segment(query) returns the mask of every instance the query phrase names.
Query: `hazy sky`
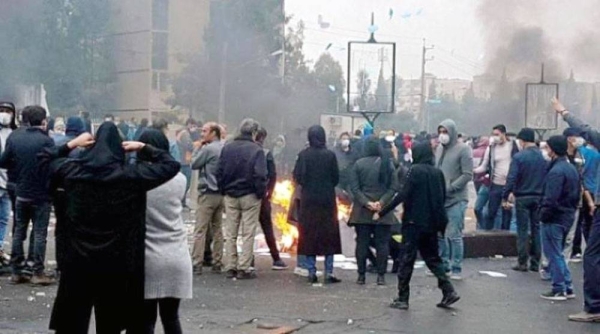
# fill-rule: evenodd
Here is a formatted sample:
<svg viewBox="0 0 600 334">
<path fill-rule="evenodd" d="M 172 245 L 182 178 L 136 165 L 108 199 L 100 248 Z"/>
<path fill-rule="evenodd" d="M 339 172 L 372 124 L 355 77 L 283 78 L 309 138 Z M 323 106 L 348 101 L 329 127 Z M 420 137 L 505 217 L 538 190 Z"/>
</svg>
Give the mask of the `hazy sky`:
<svg viewBox="0 0 600 334">
<path fill-rule="evenodd" d="M 376 33 L 377 41 L 397 42 L 397 73 L 404 78 L 419 78 L 421 71 L 421 53 L 424 37 L 429 45 L 435 45 L 435 49 L 428 52 L 428 56 L 434 56 L 435 60 L 427 63 L 427 72 L 433 73 L 439 77 L 471 79 L 473 75 L 483 73 L 485 60 L 482 30 L 475 14 L 477 0 L 461 0 L 457 1 L 438 0 L 286 0 L 286 13 L 293 16 L 291 25 L 295 26 L 300 19 L 306 24 L 304 50 L 307 57 L 314 61 L 324 52 L 329 42 L 334 44 L 327 52 L 340 61 L 345 69 L 347 61 L 347 42 L 352 41 L 365 41 L 369 38 L 370 13 L 375 12 L 376 25 L 380 28 Z M 325 29 L 319 27 L 318 15 L 322 15 L 323 21 L 330 23 L 330 27 Z M 394 13 L 390 20 L 390 8 Z"/>
<path fill-rule="evenodd" d="M 504 35 L 498 30 L 511 31 L 517 27 L 541 27 L 544 31 L 545 53 L 560 62 L 559 72 L 565 79 L 572 68 L 575 72 L 577 81 L 600 82 L 600 32 L 598 26 L 600 19 L 600 0 L 396 0 L 285 0 L 287 14 L 293 16 L 291 26 L 301 20 L 305 22 L 305 53 L 309 59 L 316 60 L 330 42 L 334 44 L 329 51 L 346 69 L 347 59 L 347 42 L 353 40 L 367 41 L 369 35 L 370 13 L 375 12 L 376 24 L 379 28 L 376 37 L 378 41 L 397 42 L 397 73 L 404 78 L 418 78 L 420 74 L 422 39 L 427 38 L 427 44 L 435 44 L 435 49 L 429 52 L 428 56 L 434 56 L 435 60 L 427 64 L 427 71 L 443 78 L 460 78 L 471 79 L 473 75 L 482 74 L 487 63 L 494 58 L 496 50 L 509 42 L 510 37 L 504 34 L 505 40 L 492 37 Z M 508 67 L 509 78 L 521 75 L 520 68 Z M 321 28 L 318 23 L 319 14 L 330 25 L 328 29 Z M 480 19 L 477 12 L 483 9 L 489 19 Z M 389 13 L 391 8 L 394 13 L 391 19 Z"/>
</svg>

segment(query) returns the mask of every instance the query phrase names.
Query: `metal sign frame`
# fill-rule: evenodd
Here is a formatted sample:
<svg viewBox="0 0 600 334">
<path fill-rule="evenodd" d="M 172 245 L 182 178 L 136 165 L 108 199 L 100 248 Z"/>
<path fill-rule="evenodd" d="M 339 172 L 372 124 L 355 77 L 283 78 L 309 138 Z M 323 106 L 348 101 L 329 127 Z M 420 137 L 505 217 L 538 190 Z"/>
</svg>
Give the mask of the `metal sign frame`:
<svg viewBox="0 0 600 334">
<path fill-rule="evenodd" d="M 529 93 L 530 87 L 535 86 L 554 86 L 556 93 L 555 97 L 558 99 L 559 97 L 559 83 L 546 83 L 544 79 L 544 64 L 541 64 L 541 78 L 540 82 L 536 83 L 526 83 L 525 92 L 525 126 L 529 127 L 528 121 L 529 117 L 528 102 L 529 104 Z M 553 127 L 544 128 L 534 127 L 530 127 L 537 132 L 539 137 L 543 140 L 544 135 L 547 131 L 552 130 L 556 130 L 558 127 L 558 115 L 554 112 L 554 121 Z M 548 101 L 548 105 L 550 109 L 550 101 Z"/>
<path fill-rule="evenodd" d="M 348 57 L 347 90 L 346 96 L 347 98 L 347 112 L 353 114 L 361 114 L 373 128 L 375 120 L 382 114 L 395 114 L 396 94 L 396 42 L 377 42 L 375 39 L 375 29 L 370 32 L 370 37 L 368 41 L 352 41 L 348 42 Z M 351 95 L 350 91 L 352 82 L 351 77 L 352 49 L 352 45 L 358 45 L 356 44 L 381 45 L 392 45 L 392 67 L 391 100 L 391 110 L 387 111 L 369 110 L 363 110 L 355 111 L 351 109 Z M 375 27 L 374 13 L 371 13 L 371 27 Z"/>
</svg>

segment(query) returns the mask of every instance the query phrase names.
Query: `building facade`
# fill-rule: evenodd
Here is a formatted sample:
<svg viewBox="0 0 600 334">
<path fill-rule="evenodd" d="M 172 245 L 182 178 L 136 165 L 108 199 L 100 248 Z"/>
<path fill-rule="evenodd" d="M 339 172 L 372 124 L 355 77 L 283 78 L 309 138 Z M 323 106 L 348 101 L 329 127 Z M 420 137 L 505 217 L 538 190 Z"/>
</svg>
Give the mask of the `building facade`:
<svg viewBox="0 0 600 334">
<path fill-rule="evenodd" d="M 209 21 L 210 0 L 111 0 L 111 32 L 108 37 L 113 46 L 116 72 L 117 76 L 115 94 L 115 104 L 105 111 L 124 118 L 134 117 L 151 119 L 172 109 L 165 101 L 172 95 L 170 80 L 184 69 L 191 56 L 203 52 L 204 30 Z"/>
</svg>

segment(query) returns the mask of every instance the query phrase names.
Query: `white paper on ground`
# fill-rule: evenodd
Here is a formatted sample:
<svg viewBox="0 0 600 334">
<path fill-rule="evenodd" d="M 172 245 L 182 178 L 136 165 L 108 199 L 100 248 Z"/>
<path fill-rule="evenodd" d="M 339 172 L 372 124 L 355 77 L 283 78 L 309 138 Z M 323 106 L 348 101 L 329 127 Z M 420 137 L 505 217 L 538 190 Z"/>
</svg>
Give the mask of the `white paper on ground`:
<svg viewBox="0 0 600 334">
<path fill-rule="evenodd" d="M 479 271 L 479 274 L 483 275 L 487 275 L 491 277 L 498 278 L 506 278 L 507 276 L 507 275 L 502 273 L 490 271 Z"/>
</svg>

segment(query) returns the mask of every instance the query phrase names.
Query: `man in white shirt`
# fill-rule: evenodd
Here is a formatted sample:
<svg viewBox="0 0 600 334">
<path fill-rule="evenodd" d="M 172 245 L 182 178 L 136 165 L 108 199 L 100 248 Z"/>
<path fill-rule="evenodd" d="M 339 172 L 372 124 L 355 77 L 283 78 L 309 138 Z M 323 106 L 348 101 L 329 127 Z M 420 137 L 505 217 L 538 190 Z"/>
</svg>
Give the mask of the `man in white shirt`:
<svg viewBox="0 0 600 334">
<path fill-rule="evenodd" d="M 501 124 L 493 127 L 491 144 L 487 149 L 484 155 L 482 163 L 474 169 L 474 174 L 490 174 L 491 183 L 489 192 L 488 213 L 485 226 L 486 230 L 498 229 L 509 230 L 512 212 L 510 209 L 506 210 L 502 208 L 502 194 L 507 178 L 512 156 L 518 152 L 518 148 L 513 141 L 508 140 L 506 133 L 506 127 Z M 502 218 L 500 226 L 495 225 L 495 220 L 498 210 L 502 210 Z"/>
</svg>

